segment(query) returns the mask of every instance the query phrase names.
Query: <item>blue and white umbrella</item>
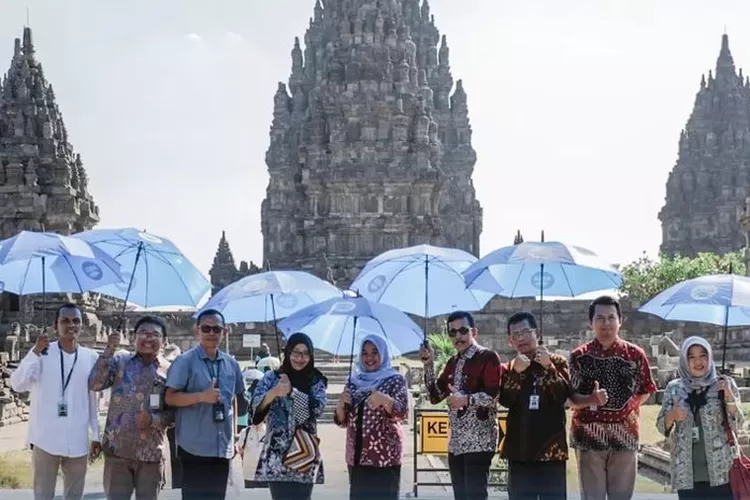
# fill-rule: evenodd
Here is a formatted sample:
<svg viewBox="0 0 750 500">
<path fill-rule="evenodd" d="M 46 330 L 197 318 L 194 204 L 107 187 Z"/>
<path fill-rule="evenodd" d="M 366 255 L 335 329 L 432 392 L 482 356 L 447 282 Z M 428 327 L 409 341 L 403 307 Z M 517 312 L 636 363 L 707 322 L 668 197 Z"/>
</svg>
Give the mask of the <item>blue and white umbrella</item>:
<svg viewBox="0 0 750 500">
<path fill-rule="evenodd" d="M 279 322 L 278 327 L 286 338 L 297 332 L 303 332 L 310 337 L 315 348 L 337 355 L 349 355 L 353 356 L 357 338 L 366 333 L 374 332 L 387 339 L 392 349 L 392 356 L 418 351 L 423 342 L 423 331 L 406 314 L 394 307 L 369 300 L 363 297 L 344 297 L 331 299 L 305 308 Z"/>
<path fill-rule="evenodd" d="M 462 272 L 476 262 L 477 258 L 462 250 L 424 245 L 386 251 L 368 262 L 350 287 L 364 297 L 377 302 L 393 306 L 405 312 L 427 318 L 449 313 L 457 310 L 472 311 L 481 310 L 495 294 L 483 290 L 466 288 Z"/>
<path fill-rule="evenodd" d="M 76 234 L 72 236 L 90 243 L 110 256 L 120 264 L 124 282 L 98 288 L 94 291 L 107 295 L 147 308 L 164 307 L 162 306 L 194 308 L 210 291 L 211 285 L 204 275 L 195 267 L 171 241 L 166 238 L 131 228 L 123 229 L 99 229 Z"/>
<path fill-rule="evenodd" d="M 510 298 L 545 296 L 574 297 L 589 292 L 619 288 L 622 281 L 621 274 L 592 251 L 581 247 L 555 242 L 525 242 L 496 250 L 480 259 L 466 270 L 463 274 L 466 286 Z"/>
<path fill-rule="evenodd" d="M 727 331 L 729 327 L 743 327 L 750 326 L 750 278 L 731 274 L 721 274 L 700 277 L 678 283 L 663 291 L 638 309 L 639 311 L 657 316 L 666 320 L 707 323 L 724 327 L 723 338 L 722 372 L 724 369 L 726 354 Z"/>
<path fill-rule="evenodd" d="M 225 287 L 217 292 L 200 310 L 214 309 L 220 311 L 228 323 L 257 322 L 275 321 L 288 316 L 306 307 L 333 298 L 343 298 L 343 292 L 331 284 L 311 274 L 300 271 L 270 271 L 247 276 Z"/>
<path fill-rule="evenodd" d="M 705 323 L 729 327 L 750 326 L 750 278 L 731 274 L 721 274 L 700 277 L 678 283 L 661 292 L 638 309 L 639 311 L 657 316 L 666 320 Z"/>
<path fill-rule="evenodd" d="M 0 241 L 0 290 L 21 295 L 55 293 L 83 293 L 104 285 L 123 283 L 119 264 L 104 252 L 85 242 L 71 237 L 45 232 L 22 231 L 13 237 Z"/>
</svg>

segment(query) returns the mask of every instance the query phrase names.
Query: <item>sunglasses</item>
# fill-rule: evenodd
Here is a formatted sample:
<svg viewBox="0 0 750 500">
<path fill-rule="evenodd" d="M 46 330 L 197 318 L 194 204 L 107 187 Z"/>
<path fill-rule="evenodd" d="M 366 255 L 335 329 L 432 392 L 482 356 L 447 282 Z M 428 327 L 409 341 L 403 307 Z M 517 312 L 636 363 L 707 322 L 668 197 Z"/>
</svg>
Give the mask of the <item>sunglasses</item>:
<svg viewBox="0 0 750 500">
<path fill-rule="evenodd" d="M 219 326 L 217 325 L 213 326 L 209 325 L 201 325 L 199 330 L 203 333 L 209 333 L 213 332 L 215 334 L 219 334 L 223 332 L 224 328 L 223 326 Z"/>
<path fill-rule="evenodd" d="M 454 338 L 459 334 L 463 336 L 467 335 L 471 332 L 471 328 L 463 327 L 461 327 L 457 329 L 449 329 L 447 333 L 449 337 Z"/>
</svg>

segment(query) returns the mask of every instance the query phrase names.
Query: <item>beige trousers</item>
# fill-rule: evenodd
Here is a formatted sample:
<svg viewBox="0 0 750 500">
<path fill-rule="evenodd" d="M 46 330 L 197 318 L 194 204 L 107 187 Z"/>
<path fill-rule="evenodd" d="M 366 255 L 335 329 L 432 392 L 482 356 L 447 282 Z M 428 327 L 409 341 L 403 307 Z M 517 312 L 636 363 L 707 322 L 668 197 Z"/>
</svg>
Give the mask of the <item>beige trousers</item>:
<svg viewBox="0 0 750 500">
<path fill-rule="evenodd" d="M 637 471 L 637 451 L 582 451 L 576 450 L 579 473 L 579 485 L 581 500 L 630 500 L 633 495 Z"/>
<path fill-rule="evenodd" d="M 76 457 L 66 457 L 49 454 L 38 446 L 34 446 L 32 454 L 34 500 L 52 500 L 55 494 L 58 472 L 62 468 L 63 480 L 63 500 L 81 500 L 84 492 L 88 456 Z"/>
<path fill-rule="evenodd" d="M 134 492 L 136 500 L 156 500 L 164 482 L 164 462 L 154 463 L 126 459 L 110 455 L 105 455 L 105 460 L 103 477 L 104 489 L 108 500 L 129 500 Z"/>
</svg>

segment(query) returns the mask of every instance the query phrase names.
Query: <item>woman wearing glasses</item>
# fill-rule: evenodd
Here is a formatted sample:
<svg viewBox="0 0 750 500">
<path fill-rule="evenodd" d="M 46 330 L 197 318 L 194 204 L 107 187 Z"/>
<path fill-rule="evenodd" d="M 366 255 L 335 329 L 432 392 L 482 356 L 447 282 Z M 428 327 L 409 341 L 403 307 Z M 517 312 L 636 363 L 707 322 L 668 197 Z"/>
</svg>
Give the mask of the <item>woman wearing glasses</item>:
<svg viewBox="0 0 750 500">
<path fill-rule="evenodd" d="M 314 365 L 313 344 L 309 337 L 302 333 L 295 333 L 289 338 L 284 350 L 284 359 L 280 370 L 267 372 L 256 388 L 252 398 L 253 422 L 256 425 L 265 420 L 267 425 L 265 441 L 256 472 L 256 481 L 268 482 L 272 500 L 310 500 L 314 483 L 323 484 L 324 477 L 317 433 L 317 420 L 322 414 L 327 402 L 326 390 L 328 381 Z"/>
</svg>

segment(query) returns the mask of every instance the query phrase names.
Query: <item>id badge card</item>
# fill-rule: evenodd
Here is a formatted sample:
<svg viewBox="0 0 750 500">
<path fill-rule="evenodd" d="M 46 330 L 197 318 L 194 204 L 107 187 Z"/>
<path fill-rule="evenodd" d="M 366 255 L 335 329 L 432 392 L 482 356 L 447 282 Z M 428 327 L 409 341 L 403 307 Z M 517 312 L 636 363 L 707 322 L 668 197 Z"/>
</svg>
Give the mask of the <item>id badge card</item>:
<svg viewBox="0 0 750 500">
<path fill-rule="evenodd" d="M 58 417 L 67 417 L 68 415 L 68 411 L 67 404 L 64 402 L 59 402 L 57 406 L 57 409 Z"/>
<path fill-rule="evenodd" d="M 151 393 L 149 396 L 149 408 L 153 411 L 159 410 L 161 406 L 161 395 L 157 393 Z"/>
<path fill-rule="evenodd" d="M 698 443 L 700 440 L 700 428 L 696 426 L 692 428 L 692 439 L 693 443 Z"/>
<path fill-rule="evenodd" d="M 529 400 L 529 409 L 532 410 L 539 410 L 540 396 L 536 394 L 531 394 Z"/>
</svg>

